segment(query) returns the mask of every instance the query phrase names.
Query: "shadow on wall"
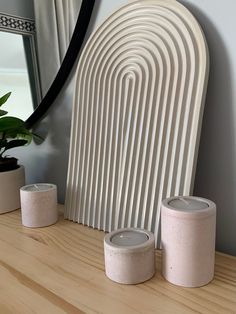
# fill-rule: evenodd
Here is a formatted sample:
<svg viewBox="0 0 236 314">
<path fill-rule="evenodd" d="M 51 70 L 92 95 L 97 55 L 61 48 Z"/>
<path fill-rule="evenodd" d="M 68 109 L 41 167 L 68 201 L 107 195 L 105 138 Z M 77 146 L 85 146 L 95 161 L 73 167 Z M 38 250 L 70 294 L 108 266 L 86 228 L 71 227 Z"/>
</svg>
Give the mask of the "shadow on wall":
<svg viewBox="0 0 236 314">
<path fill-rule="evenodd" d="M 235 235 L 236 213 L 236 167 L 235 130 L 232 77 L 230 63 L 230 58 L 222 38 L 213 24 L 204 13 L 194 6 L 181 1 L 195 16 L 201 25 L 205 34 L 209 49 L 210 57 L 210 73 L 202 129 L 194 191 L 194 195 L 205 197 L 210 199 L 216 203 L 217 207 L 217 231 L 216 248 L 217 250 L 236 255 L 236 240 Z"/>
<path fill-rule="evenodd" d="M 34 126 L 33 131 L 37 134 L 41 135 L 44 139 L 44 141 L 38 145 L 37 143 L 33 142 L 27 147 L 20 147 L 12 150 L 11 154 L 15 156 L 19 159 L 20 163 L 24 165 L 26 170 L 26 184 L 37 183 L 52 183 L 57 185 L 58 189 L 58 199 L 59 203 L 64 203 L 65 196 L 67 172 L 69 148 L 70 134 L 71 111 L 74 87 L 73 72 L 70 78 L 69 78 L 61 92 L 54 103 L 50 108 L 46 115 L 38 124 Z"/>
<path fill-rule="evenodd" d="M 73 102 L 74 85 L 73 70 L 72 73 L 68 79 L 64 87 L 53 105 L 49 110 L 45 118 L 41 122 L 36 129 L 42 134 L 45 128 L 48 133 L 45 137 L 45 142 L 37 147 L 37 150 L 39 151 L 42 159 L 44 150 L 45 156 L 41 173 L 39 180 L 40 182 L 44 181 L 56 184 L 58 189 L 58 203 L 64 203 L 65 197 L 67 174 L 69 152 L 71 117 L 71 113 Z"/>
</svg>

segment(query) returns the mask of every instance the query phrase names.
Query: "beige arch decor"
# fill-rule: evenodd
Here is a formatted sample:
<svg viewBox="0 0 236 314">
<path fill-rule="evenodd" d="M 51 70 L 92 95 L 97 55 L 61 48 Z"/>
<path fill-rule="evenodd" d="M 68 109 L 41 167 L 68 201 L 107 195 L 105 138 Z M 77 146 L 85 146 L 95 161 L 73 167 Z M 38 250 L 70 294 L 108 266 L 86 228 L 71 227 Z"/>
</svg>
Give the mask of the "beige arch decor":
<svg viewBox="0 0 236 314">
<path fill-rule="evenodd" d="M 192 194 L 208 73 L 208 52 L 206 42 L 200 26 L 193 16 L 183 5 L 173 0 L 142 0 L 129 3 L 111 15 L 92 35 L 85 46 L 77 68 L 75 94 L 73 110 L 65 212 L 65 218 L 96 228 L 108 231 L 123 227 L 140 227 L 154 232 L 158 245 L 159 237 L 160 205 L 162 199 L 171 196 Z"/>
</svg>

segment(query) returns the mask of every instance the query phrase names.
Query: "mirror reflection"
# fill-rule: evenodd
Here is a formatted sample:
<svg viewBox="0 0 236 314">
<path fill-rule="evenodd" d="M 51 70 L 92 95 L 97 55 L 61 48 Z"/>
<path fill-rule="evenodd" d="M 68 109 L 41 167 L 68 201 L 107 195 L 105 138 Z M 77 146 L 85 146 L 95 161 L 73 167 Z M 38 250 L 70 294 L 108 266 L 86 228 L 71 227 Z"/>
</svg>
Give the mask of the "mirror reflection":
<svg viewBox="0 0 236 314">
<path fill-rule="evenodd" d="M 25 121 L 34 111 L 36 107 L 40 104 L 42 98 L 39 77 L 35 43 L 35 24 L 33 20 L 2 13 L 0 11 L 0 37 L 1 47 L 0 72 L 0 93 L 3 94 L 10 92 L 12 93 L 11 98 L 7 104 L 8 115 L 18 117 Z"/>
<path fill-rule="evenodd" d="M 0 93 L 4 94 L 10 91 L 12 92 L 11 101 L 6 109 L 12 115 L 17 116 L 25 121 L 27 128 L 31 128 L 34 124 L 40 120 L 54 101 L 64 85 L 76 60 L 82 45 L 90 19 L 95 1 L 93 0 L 71 0 L 68 4 L 63 1 L 63 5 L 55 5 L 56 1 L 39 1 L 35 0 L 31 9 L 35 11 L 33 15 L 26 15 L 32 18 L 21 17 L 14 15 L 10 15 L 6 12 L 0 12 L 0 34 L 1 46 L 4 47 L 1 51 L 6 51 L 4 55 L 8 61 L 4 61 L 2 54 L 0 68 L 2 75 L 0 78 Z M 10 73 L 14 71 L 18 73 L 14 79 L 10 80 Z M 17 105 L 16 110 L 16 104 L 24 102 L 24 110 Z M 9 36 L 4 40 L 1 36 Z M 21 50 L 21 56 L 16 52 Z M 10 106 L 14 101 L 14 106 Z M 16 48 L 17 41 L 19 45 Z M 6 74 L 8 71 L 8 79 Z"/>
<path fill-rule="evenodd" d="M 11 33 L 5 32 L 0 32 L 0 39 L 1 45 L 5 49 L 1 49 L 0 68 L 0 86 L 1 94 L 5 94 L 10 91 L 12 92 L 11 97 L 8 102 L 5 106 L 6 111 L 8 111 L 8 116 L 15 116 L 20 118 L 25 121 L 33 111 L 36 104 L 33 104 L 33 99 L 35 99 L 34 91 L 31 87 L 29 73 L 27 65 L 26 54 L 24 43 L 22 35 L 18 34 Z"/>
</svg>

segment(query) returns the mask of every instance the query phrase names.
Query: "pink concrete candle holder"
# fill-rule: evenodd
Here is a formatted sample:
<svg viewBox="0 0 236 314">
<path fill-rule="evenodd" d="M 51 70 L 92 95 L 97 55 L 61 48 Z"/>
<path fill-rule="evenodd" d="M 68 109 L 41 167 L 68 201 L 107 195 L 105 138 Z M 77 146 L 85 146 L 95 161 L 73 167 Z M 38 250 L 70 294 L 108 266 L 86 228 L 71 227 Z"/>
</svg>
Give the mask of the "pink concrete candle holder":
<svg viewBox="0 0 236 314">
<path fill-rule="evenodd" d="M 213 279 L 214 273 L 215 241 L 216 215 L 216 205 L 211 201 L 203 198 L 195 197 L 174 197 L 166 199 L 162 202 L 161 215 L 161 246 L 163 251 L 162 258 L 162 274 L 168 281 L 174 284 L 186 287 L 197 287 L 205 285 Z"/>
<path fill-rule="evenodd" d="M 43 227 L 51 225 L 57 222 L 58 218 L 57 203 L 57 189 L 56 185 L 52 184 L 42 183 L 34 184 L 25 186 L 20 189 L 21 207 L 22 219 L 22 223 L 24 226 L 34 228 L 39 227 Z"/>
<path fill-rule="evenodd" d="M 135 284 L 143 282 L 149 279 L 154 275 L 155 271 L 154 235 L 152 233 L 145 230 L 133 228 L 127 228 L 114 231 L 106 235 L 104 239 L 105 267 L 106 275 L 113 281 L 124 284 Z"/>
</svg>

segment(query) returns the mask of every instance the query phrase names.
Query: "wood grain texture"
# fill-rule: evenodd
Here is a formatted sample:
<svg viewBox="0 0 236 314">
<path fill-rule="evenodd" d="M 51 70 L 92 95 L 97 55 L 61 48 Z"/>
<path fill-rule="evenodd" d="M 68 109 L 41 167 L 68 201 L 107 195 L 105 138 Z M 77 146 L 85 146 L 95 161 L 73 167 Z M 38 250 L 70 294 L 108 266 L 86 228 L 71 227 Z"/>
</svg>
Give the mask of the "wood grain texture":
<svg viewBox="0 0 236 314">
<path fill-rule="evenodd" d="M 29 229 L 22 226 L 20 218 L 20 210 L 0 216 L 0 313 L 60 313 L 170 313 L 208 313 L 236 313 L 236 258 L 216 252 L 215 278 L 209 285 L 199 288 L 182 288 L 173 285 L 164 280 L 160 273 L 161 251 L 156 251 L 156 264 L 157 268 L 156 275 L 150 280 L 142 284 L 129 286 L 117 284 L 109 280 L 104 274 L 103 243 L 104 233 L 66 220 L 61 216 L 58 223 L 49 227 L 37 229 Z"/>
</svg>

